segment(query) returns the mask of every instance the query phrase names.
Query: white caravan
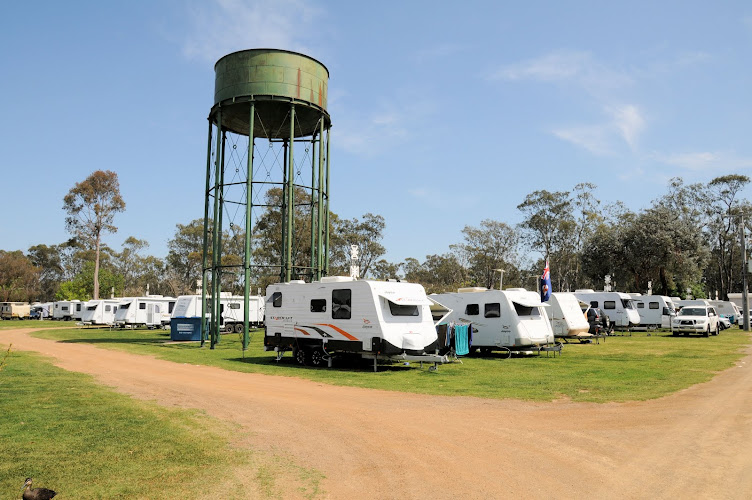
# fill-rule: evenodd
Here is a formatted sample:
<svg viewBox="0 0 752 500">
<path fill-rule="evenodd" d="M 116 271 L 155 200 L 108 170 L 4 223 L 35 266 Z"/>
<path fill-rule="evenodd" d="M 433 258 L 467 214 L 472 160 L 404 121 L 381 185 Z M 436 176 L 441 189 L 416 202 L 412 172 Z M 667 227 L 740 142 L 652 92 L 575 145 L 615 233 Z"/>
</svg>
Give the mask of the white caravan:
<svg viewBox="0 0 752 500">
<path fill-rule="evenodd" d="M 567 292 L 553 292 L 548 303 L 550 306 L 548 313 L 550 323 L 555 337 L 566 337 L 589 336 L 589 323 L 585 315 L 582 310 L 581 303 L 573 293 Z"/>
<path fill-rule="evenodd" d="M 591 289 L 579 289 L 574 292 L 575 296 L 580 300 L 588 304 L 593 308 L 599 308 L 603 310 L 617 329 L 629 329 L 640 324 L 640 317 L 632 302 L 633 297 L 626 293 L 618 292 L 613 292 L 595 291 Z"/>
<path fill-rule="evenodd" d="M 633 295 L 632 300 L 639 315 L 640 319 L 640 326 L 648 328 L 663 328 L 670 329 L 672 320 L 676 314 L 675 305 L 670 297 L 657 295 L 641 295 Z"/>
<path fill-rule="evenodd" d="M 718 314 L 722 315 L 728 318 L 731 323 L 734 324 L 737 322 L 741 311 L 741 307 L 739 307 L 733 302 L 729 301 L 713 300 L 709 300 L 710 304 L 714 306 Z"/>
<path fill-rule="evenodd" d="M 233 296 L 228 292 L 220 292 L 220 324 L 224 332 L 242 332 L 244 327 L 244 296 Z M 177 298 L 171 317 L 172 319 L 183 318 L 197 318 L 201 316 L 201 295 L 185 295 Z M 264 321 L 265 303 L 264 296 L 249 296 L 249 326 L 253 328 L 263 326 Z M 209 317 L 212 302 L 211 297 L 207 295 L 207 317 Z"/>
<path fill-rule="evenodd" d="M 79 301 L 71 305 L 73 313 L 73 319 L 77 321 L 81 321 L 88 302 L 84 301 Z"/>
<path fill-rule="evenodd" d="M 119 305 L 124 299 L 107 299 L 91 300 L 87 302 L 85 310 L 83 313 L 81 321 L 85 324 L 96 325 L 112 325 L 115 321 L 115 315 Z"/>
<path fill-rule="evenodd" d="M 66 321 L 74 319 L 75 310 L 76 304 L 80 304 L 82 302 L 78 300 L 71 301 L 55 301 L 53 305 L 53 309 L 52 320 L 64 320 Z"/>
<path fill-rule="evenodd" d="M 119 326 L 124 327 L 130 327 L 145 326 L 150 328 L 166 326 L 170 321 L 170 315 L 177 299 L 170 297 L 164 297 L 156 295 L 151 296 L 130 298 L 121 300 L 118 305 L 118 309 L 115 314 L 114 323 Z"/>
<path fill-rule="evenodd" d="M 378 359 L 423 361 L 435 363 L 448 361 L 446 357 L 434 354 L 438 349 L 438 336 L 431 309 L 432 302 L 426 295 L 422 285 L 404 282 L 359 280 L 349 277 L 333 276 L 309 283 L 295 281 L 267 286 L 264 350 L 275 350 L 280 358 L 285 351 L 291 350 L 297 363 L 319 366 L 336 354 L 355 353 L 374 361 L 374 370 Z"/>
<path fill-rule="evenodd" d="M 445 321 L 472 325 L 472 349 L 479 348 L 485 353 L 496 349 L 518 351 L 529 351 L 538 346 L 553 344 L 555 340 L 553 330 L 546 311 L 547 305 L 541 302 L 539 294 L 522 288 L 510 288 L 502 291 L 474 287 L 460 288 L 457 292 L 432 294 L 430 298 L 452 310 Z"/>
</svg>

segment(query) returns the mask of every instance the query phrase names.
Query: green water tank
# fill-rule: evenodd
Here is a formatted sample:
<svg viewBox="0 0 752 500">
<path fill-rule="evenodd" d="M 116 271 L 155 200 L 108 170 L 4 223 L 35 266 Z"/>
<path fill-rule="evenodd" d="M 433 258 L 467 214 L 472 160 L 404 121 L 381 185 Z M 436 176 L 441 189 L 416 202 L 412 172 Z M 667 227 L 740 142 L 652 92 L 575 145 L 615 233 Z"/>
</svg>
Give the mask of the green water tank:
<svg viewBox="0 0 752 500">
<path fill-rule="evenodd" d="M 324 117 L 324 128 L 328 129 L 331 125 L 330 118 L 326 110 L 329 72 L 323 64 L 312 58 L 299 53 L 274 49 L 252 49 L 231 53 L 219 59 L 215 65 L 215 85 L 214 104 L 210 117 L 214 122 L 220 109 L 224 128 L 239 134 L 249 135 L 249 110 L 251 101 L 255 104 L 257 117 L 254 121 L 254 136 L 273 139 L 290 138 L 289 118 L 291 104 L 295 105 L 295 137 L 311 136 L 319 130 L 320 118 Z"/>
</svg>

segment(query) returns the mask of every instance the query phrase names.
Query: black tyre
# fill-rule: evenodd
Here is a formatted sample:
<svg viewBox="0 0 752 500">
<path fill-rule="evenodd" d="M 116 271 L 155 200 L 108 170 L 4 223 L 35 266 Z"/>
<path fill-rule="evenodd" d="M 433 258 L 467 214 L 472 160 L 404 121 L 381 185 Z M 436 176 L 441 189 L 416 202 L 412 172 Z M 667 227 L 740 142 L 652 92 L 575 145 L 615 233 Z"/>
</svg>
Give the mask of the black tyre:
<svg viewBox="0 0 752 500">
<path fill-rule="evenodd" d="M 293 347 L 293 357 L 298 365 L 307 365 L 307 355 L 306 350 L 300 347 Z"/>
<path fill-rule="evenodd" d="M 242 333 L 244 329 L 244 327 L 243 323 L 235 323 L 234 328 L 235 333 Z"/>
<path fill-rule="evenodd" d="M 326 355 L 322 348 L 317 347 L 312 350 L 310 356 L 310 360 L 312 365 L 317 367 L 322 366 L 326 364 Z"/>
<path fill-rule="evenodd" d="M 719 326 L 718 324 L 714 333 L 715 336 L 719 335 L 720 331 L 720 323 Z"/>
<path fill-rule="evenodd" d="M 703 334 L 704 337 L 709 337 L 711 330 L 710 325 L 708 325 L 707 329 Z"/>
</svg>

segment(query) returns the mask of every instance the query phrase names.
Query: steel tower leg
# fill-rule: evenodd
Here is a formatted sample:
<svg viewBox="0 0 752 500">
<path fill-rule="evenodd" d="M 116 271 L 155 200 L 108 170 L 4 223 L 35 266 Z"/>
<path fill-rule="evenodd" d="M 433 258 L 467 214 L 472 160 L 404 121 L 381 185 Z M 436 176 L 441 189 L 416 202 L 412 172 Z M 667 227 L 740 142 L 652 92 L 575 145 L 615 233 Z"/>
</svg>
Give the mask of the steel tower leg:
<svg viewBox="0 0 752 500">
<path fill-rule="evenodd" d="M 218 258 L 217 246 L 219 226 L 218 225 L 220 205 L 219 192 L 220 167 L 222 160 L 222 114 L 220 108 L 217 113 L 217 132 L 215 152 L 214 198 L 212 229 L 212 266 L 211 270 L 212 278 L 211 286 L 212 290 L 212 305 L 210 315 L 210 346 L 213 350 L 215 343 L 215 338 L 217 334 L 215 327 L 215 319 L 218 313 L 216 305 L 218 294 L 217 258 Z"/>
<path fill-rule="evenodd" d="M 287 201 L 287 233 L 285 253 L 285 282 L 289 282 L 292 278 L 292 245 L 294 226 L 294 215 L 295 211 L 294 204 L 294 138 L 295 112 L 295 105 L 291 103 L 290 116 L 290 134 L 289 147 L 287 189 L 288 198 Z"/>
<path fill-rule="evenodd" d="M 249 139 L 247 164 L 245 230 L 244 281 L 244 320 L 243 351 L 247 350 L 249 342 L 249 313 L 250 307 L 249 303 L 250 283 L 251 243 L 252 219 L 252 200 L 253 168 L 254 136 L 255 104 L 252 100 L 250 104 L 249 129 Z"/>
<path fill-rule="evenodd" d="M 208 282 L 206 278 L 207 274 L 208 224 L 209 212 L 211 165 L 211 157 L 212 139 L 213 123 L 210 117 L 209 122 L 207 153 L 206 179 L 205 192 L 205 205 L 203 227 L 203 242 L 202 265 L 202 272 L 201 276 L 202 284 L 201 312 L 200 327 L 200 331 L 201 347 L 203 347 L 206 339 L 206 333 L 207 325 L 205 320 L 206 316 L 206 286 Z"/>
</svg>

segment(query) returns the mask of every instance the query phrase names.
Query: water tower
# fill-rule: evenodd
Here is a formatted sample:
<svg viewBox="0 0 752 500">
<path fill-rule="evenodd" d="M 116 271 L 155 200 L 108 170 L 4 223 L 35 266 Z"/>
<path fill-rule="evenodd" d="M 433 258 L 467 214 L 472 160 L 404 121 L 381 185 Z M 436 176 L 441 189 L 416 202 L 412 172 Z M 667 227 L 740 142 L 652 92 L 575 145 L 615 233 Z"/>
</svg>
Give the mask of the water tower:
<svg viewBox="0 0 752 500">
<path fill-rule="evenodd" d="M 251 49 L 228 54 L 216 62 L 214 103 L 209 115 L 203 245 L 203 276 L 202 301 L 205 309 L 207 292 L 211 295 L 210 324 L 208 329 L 212 349 L 219 340 L 222 329 L 220 314 L 220 292 L 225 288 L 243 288 L 245 298 L 243 336 L 243 348 L 247 349 L 249 324 L 249 297 L 253 279 L 273 275 L 283 282 L 298 279 L 316 280 L 327 274 L 329 246 L 329 144 L 331 120 L 327 110 L 328 69 L 318 61 L 300 53 L 271 49 Z M 272 248 L 263 248 L 264 259 L 254 259 L 253 232 L 257 223 L 263 220 L 267 227 L 271 221 L 278 225 L 278 239 Z M 242 263 L 228 256 L 242 254 Z"/>
</svg>

